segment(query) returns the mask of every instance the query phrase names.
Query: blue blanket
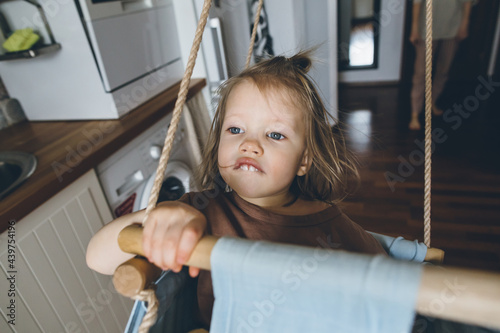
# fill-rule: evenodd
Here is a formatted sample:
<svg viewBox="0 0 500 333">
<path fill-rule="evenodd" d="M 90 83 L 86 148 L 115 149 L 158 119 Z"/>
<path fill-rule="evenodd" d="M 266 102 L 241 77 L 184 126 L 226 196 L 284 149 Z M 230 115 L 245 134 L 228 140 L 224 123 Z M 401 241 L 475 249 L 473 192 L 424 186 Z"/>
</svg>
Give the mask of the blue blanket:
<svg viewBox="0 0 500 333">
<path fill-rule="evenodd" d="M 401 333 L 410 331 L 415 313 L 414 308 L 419 285 L 422 267 L 418 264 L 398 261 L 382 256 L 370 256 L 316 248 L 250 241 L 244 239 L 222 238 L 216 244 L 211 256 L 212 276 L 215 300 L 210 333 L 294 332 L 379 333 Z"/>
</svg>

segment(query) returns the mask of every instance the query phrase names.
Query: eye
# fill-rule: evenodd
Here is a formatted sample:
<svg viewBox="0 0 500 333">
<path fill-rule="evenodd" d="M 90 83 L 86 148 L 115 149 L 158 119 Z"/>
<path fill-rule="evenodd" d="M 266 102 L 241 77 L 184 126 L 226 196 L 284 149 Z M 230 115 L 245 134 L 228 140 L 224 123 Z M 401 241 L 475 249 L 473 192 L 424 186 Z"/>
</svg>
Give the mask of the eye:
<svg viewBox="0 0 500 333">
<path fill-rule="evenodd" d="M 268 134 L 268 138 L 269 137 L 272 139 L 277 140 L 281 140 L 285 138 L 286 137 L 281 134 L 277 132 L 272 132 Z"/>
<path fill-rule="evenodd" d="M 235 127 L 231 127 L 227 130 L 232 134 L 239 134 L 243 133 L 243 130 L 241 128 Z"/>
</svg>

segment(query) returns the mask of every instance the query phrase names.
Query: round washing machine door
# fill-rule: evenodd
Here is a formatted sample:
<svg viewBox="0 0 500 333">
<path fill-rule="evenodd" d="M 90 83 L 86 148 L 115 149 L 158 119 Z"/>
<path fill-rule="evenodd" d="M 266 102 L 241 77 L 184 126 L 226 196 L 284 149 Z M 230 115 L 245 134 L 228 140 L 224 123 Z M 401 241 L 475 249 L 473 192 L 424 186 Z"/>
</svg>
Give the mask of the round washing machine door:
<svg viewBox="0 0 500 333">
<path fill-rule="evenodd" d="M 177 200 L 186 193 L 196 190 L 192 184 L 194 184 L 192 172 L 186 164 L 178 161 L 173 161 L 168 163 L 163 182 L 162 184 L 157 202 Z M 145 185 L 138 194 L 139 197 L 134 206 L 134 211 L 146 208 L 148 203 L 156 174 L 155 171 L 146 182 Z"/>
</svg>

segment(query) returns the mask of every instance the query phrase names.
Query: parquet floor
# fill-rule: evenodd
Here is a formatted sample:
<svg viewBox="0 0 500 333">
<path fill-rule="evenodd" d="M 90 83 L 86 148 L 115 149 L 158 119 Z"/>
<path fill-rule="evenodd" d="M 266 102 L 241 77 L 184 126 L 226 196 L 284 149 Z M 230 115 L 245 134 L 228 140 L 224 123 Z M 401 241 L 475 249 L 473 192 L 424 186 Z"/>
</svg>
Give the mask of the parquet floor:
<svg viewBox="0 0 500 333">
<path fill-rule="evenodd" d="M 488 98 L 480 102 L 476 110 L 468 117 L 461 116 L 461 124 L 456 120 L 447 122 L 441 117 L 433 117 L 433 129 L 440 133 L 433 156 L 432 171 L 432 246 L 445 250 L 445 265 L 500 271 L 500 92 L 494 91 Z M 344 130 L 348 147 L 356 153 L 360 162 L 361 188 L 341 204 L 344 211 L 367 230 L 393 235 L 400 235 L 406 238 L 423 240 L 423 173 L 422 150 L 420 142 L 424 142 L 424 131 L 412 132 L 407 129 L 409 118 L 409 88 L 404 86 L 384 87 L 340 87 L 339 92 L 339 104 L 341 125 Z M 461 105 L 473 102 L 479 81 L 448 87 L 438 103 L 445 111 L 454 104 Z M 449 115 L 458 116 L 450 111 Z M 467 104 L 472 109 L 473 104 Z"/>
</svg>

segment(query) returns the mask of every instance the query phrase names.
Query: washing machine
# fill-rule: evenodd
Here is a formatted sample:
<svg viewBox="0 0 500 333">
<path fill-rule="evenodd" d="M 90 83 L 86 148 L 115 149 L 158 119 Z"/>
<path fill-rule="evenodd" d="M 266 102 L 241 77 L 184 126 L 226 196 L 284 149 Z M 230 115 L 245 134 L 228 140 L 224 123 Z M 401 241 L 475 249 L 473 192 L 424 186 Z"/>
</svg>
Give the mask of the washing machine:
<svg viewBox="0 0 500 333">
<path fill-rule="evenodd" d="M 167 131 L 171 118 L 170 114 L 123 147 L 97 166 L 96 171 L 109 205 L 115 218 L 146 207 L 153 184 Z M 194 134 L 189 129 L 193 127 L 186 124 L 186 119 L 182 115 L 177 131 L 161 189 L 158 201 L 177 200 L 185 193 L 197 190 L 192 172 L 199 162 L 199 148 L 193 142 Z"/>
</svg>

